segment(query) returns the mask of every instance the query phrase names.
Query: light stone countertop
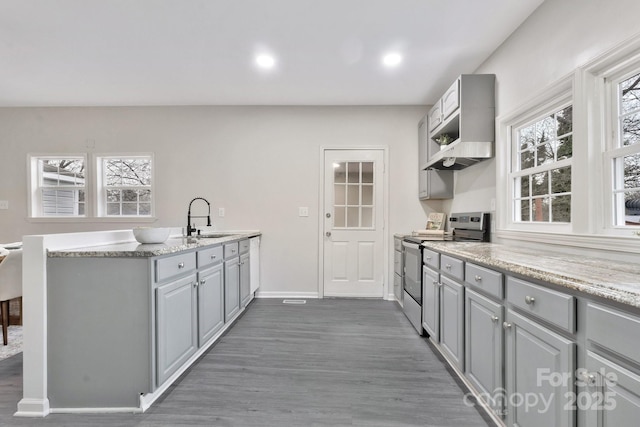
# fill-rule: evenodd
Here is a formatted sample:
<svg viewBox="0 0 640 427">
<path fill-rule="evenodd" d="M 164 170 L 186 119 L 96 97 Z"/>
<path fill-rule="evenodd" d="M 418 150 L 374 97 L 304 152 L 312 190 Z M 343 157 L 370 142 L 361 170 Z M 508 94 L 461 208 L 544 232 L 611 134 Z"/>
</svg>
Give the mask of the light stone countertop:
<svg viewBox="0 0 640 427">
<path fill-rule="evenodd" d="M 469 262 L 476 263 L 550 283 L 635 307 L 640 308 L 640 263 L 619 262 L 592 257 L 585 257 L 549 251 L 542 253 L 527 249 L 522 249 L 509 245 L 469 242 L 441 242 L 429 241 L 423 243 L 423 247 L 457 257 Z"/>
<path fill-rule="evenodd" d="M 52 258 L 75 257 L 150 257 L 171 254 L 206 246 L 224 243 L 245 238 L 255 237 L 262 234 L 258 231 L 240 231 L 231 233 L 222 237 L 210 238 L 205 237 L 197 238 L 176 237 L 172 236 L 163 243 L 159 244 L 141 244 L 136 241 L 132 241 L 96 246 L 90 246 L 72 249 L 54 250 L 48 251 L 48 257 Z"/>
</svg>

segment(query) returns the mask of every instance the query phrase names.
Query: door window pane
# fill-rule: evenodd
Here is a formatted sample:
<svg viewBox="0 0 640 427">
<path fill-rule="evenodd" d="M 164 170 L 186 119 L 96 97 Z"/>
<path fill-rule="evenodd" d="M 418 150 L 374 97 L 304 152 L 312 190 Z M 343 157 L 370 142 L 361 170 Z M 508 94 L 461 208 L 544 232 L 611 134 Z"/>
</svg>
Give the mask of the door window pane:
<svg viewBox="0 0 640 427">
<path fill-rule="evenodd" d="M 366 162 L 346 161 L 333 163 L 334 173 L 334 228 L 371 228 L 375 225 L 373 215 L 375 186 L 374 177 L 374 162 Z"/>
</svg>

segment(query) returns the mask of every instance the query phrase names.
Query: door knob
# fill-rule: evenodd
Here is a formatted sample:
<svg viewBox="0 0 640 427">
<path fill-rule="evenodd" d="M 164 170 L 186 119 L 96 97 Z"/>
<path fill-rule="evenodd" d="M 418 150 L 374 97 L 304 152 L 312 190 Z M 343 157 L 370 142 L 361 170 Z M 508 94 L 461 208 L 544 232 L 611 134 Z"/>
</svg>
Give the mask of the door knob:
<svg viewBox="0 0 640 427">
<path fill-rule="evenodd" d="M 503 322 L 503 328 L 506 330 L 511 328 L 512 326 L 512 324 L 507 322 Z"/>
<path fill-rule="evenodd" d="M 329 231 L 328 231 L 325 233 L 327 237 L 330 237 L 331 236 L 331 232 Z"/>
<path fill-rule="evenodd" d="M 492 315 L 491 318 L 492 322 L 497 323 L 499 321 L 499 317 L 494 315 Z"/>
</svg>

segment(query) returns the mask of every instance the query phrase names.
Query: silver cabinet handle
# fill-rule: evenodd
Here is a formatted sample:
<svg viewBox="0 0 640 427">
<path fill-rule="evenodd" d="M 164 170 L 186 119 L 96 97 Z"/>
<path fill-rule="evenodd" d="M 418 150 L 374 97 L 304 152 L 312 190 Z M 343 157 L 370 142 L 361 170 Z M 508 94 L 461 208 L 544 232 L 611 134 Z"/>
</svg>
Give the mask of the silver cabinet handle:
<svg viewBox="0 0 640 427">
<path fill-rule="evenodd" d="M 200 282 L 200 285 L 205 285 L 206 281 L 206 279 L 202 279 Z"/>
<path fill-rule="evenodd" d="M 194 288 L 198 287 L 198 282 L 196 281 L 192 283 Z"/>
<path fill-rule="evenodd" d="M 331 237 L 332 233 L 329 231 L 328 231 L 325 233 L 326 237 Z"/>
<path fill-rule="evenodd" d="M 491 318 L 492 322 L 494 322 L 495 323 L 499 321 L 499 317 L 494 315 L 492 315 Z"/>
<path fill-rule="evenodd" d="M 441 284 L 437 281 L 433 281 L 433 285 L 437 286 Z"/>
<path fill-rule="evenodd" d="M 535 300 L 535 298 L 527 295 L 526 297 L 525 295 L 525 303 L 529 305 L 530 305 L 534 304 Z"/>
<path fill-rule="evenodd" d="M 512 324 L 505 321 L 504 323 L 503 321 L 503 328 L 506 330 L 511 328 L 512 326 Z"/>
<path fill-rule="evenodd" d="M 180 262 L 178 265 L 179 270 L 180 269 L 184 268 L 184 262 Z"/>
<path fill-rule="evenodd" d="M 236 253 L 236 249 L 232 249 L 231 252 L 232 253 Z"/>
<path fill-rule="evenodd" d="M 425 256 L 425 258 L 428 262 L 429 261 L 433 258 L 429 256 Z"/>
<path fill-rule="evenodd" d="M 445 268 L 449 270 L 453 267 L 449 264 L 446 264 L 445 267 Z"/>
<path fill-rule="evenodd" d="M 482 277 L 478 275 L 475 275 L 474 279 L 477 283 L 478 282 L 482 281 Z"/>
<path fill-rule="evenodd" d="M 215 255 L 211 255 L 210 259 L 211 257 L 211 261 L 212 260 L 216 259 L 218 257 Z"/>
</svg>

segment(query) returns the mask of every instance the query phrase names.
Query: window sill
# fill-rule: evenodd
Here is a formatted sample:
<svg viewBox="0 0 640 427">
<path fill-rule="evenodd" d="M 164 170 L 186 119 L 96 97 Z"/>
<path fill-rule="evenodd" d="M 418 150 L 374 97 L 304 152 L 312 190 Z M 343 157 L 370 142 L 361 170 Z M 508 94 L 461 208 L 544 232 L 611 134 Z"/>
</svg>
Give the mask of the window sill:
<svg viewBox="0 0 640 427">
<path fill-rule="evenodd" d="M 640 243 L 640 236 L 634 237 L 603 235 L 571 234 L 543 232 L 504 230 L 496 230 L 494 234 L 497 239 L 512 241 L 523 241 L 542 244 L 567 246 L 582 249 L 587 249 L 599 251 L 608 251 L 627 252 L 637 254 Z"/>
<path fill-rule="evenodd" d="M 156 217 L 30 217 L 26 220 L 31 223 L 152 223 L 158 220 Z"/>
</svg>

